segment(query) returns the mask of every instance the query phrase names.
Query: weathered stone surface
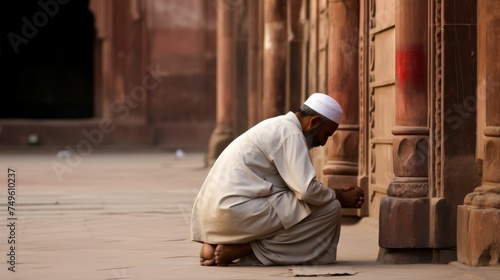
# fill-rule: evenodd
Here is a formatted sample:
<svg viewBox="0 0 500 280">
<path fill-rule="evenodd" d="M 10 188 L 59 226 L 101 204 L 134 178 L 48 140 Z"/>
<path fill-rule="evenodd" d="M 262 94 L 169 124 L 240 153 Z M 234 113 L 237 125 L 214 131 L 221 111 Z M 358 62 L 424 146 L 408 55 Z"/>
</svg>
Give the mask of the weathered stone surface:
<svg viewBox="0 0 500 280">
<path fill-rule="evenodd" d="M 429 242 L 429 247 L 434 249 L 445 248 L 450 249 L 456 247 L 456 220 L 453 214 L 452 207 L 449 200 L 445 198 L 431 198 L 430 201 Z M 435 256 L 434 260 L 444 259 L 449 261 L 456 260 L 456 250 L 450 250 L 446 256 L 441 253 Z M 441 261 L 436 261 L 439 263 L 448 263 Z M 451 254 L 454 256 L 447 256 Z"/>
<path fill-rule="evenodd" d="M 429 244 L 429 198 L 423 198 L 414 199 L 410 198 L 404 198 L 384 197 L 381 201 L 380 209 L 379 230 L 379 246 L 385 248 L 403 249 L 404 248 L 428 248 Z"/>
<path fill-rule="evenodd" d="M 427 128 L 427 134 L 417 135 L 395 135 L 393 142 L 394 150 L 394 172 L 396 176 L 423 177 L 427 177 L 428 173 L 428 159 L 429 155 L 428 130 Z"/>
<path fill-rule="evenodd" d="M 461 205 L 458 209 L 457 240 L 458 256 L 458 261 L 471 266 L 500 265 L 500 209 L 488 208 L 484 209 Z"/>
<path fill-rule="evenodd" d="M 433 253 L 432 263 L 443 264 L 447 264 L 449 263 L 457 260 L 457 253 L 456 249 L 435 249 L 434 248 Z"/>
<path fill-rule="evenodd" d="M 388 264 L 403 264 L 426 263 L 432 263 L 433 253 L 431 249 L 392 249 L 380 248 L 377 260 L 379 263 Z"/>
<path fill-rule="evenodd" d="M 427 197 L 429 188 L 428 181 L 427 177 L 396 177 L 390 184 L 387 189 L 387 194 L 392 197 L 411 198 L 418 198 Z"/>
<path fill-rule="evenodd" d="M 391 182 L 387 190 L 388 197 L 383 197 L 380 203 L 379 236 L 379 246 L 386 249 L 380 251 L 379 262 L 386 263 L 411 263 L 430 262 L 432 258 L 432 250 L 423 248 L 429 248 L 429 209 L 428 186 L 428 140 L 429 132 L 427 119 L 428 115 L 427 77 L 427 23 L 420 19 L 428 14 L 427 1 L 397 1 L 398 5 L 395 20 L 395 45 L 396 49 L 395 88 L 396 92 L 395 101 L 395 126 L 392 130 L 393 136 L 393 165 L 395 178 Z"/>
<path fill-rule="evenodd" d="M 500 182 L 500 172 L 499 168 L 500 166 L 499 162 L 500 156 L 500 134 L 496 137 L 485 137 L 485 150 L 483 170 L 483 180 L 493 182 Z M 500 187 L 498 189 L 497 193 L 500 193 Z"/>
<path fill-rule="evenodd" d="M 478 129 L 477 138 L 480 151 L 476 155 L 482 162 L 482 169 L 479 173 L 483 176 L 481 185 L 465 196 L 464 205 L 458 206 L 457 221 L 457 240 L 458 260 L 463 263 L 472 266 L 500 265 L 500 163 L 499 159 L 500 153 L 500 113 L 498 109 L 500 102 L 500 95 L 498 95 L 498 81 L 500 77 L 499 65 L 500 51 L 498 51 L 498 44 L 500 40 L 500 1 L 478 1 L 478 38 L 477 42 L 478 66 L 477 84 L 478 92 L 477 97 L 467 98 L 470 104 L 464 104 L 464 108 L 471 104 L 477 106 L 477 125 Z"/>
</svg>

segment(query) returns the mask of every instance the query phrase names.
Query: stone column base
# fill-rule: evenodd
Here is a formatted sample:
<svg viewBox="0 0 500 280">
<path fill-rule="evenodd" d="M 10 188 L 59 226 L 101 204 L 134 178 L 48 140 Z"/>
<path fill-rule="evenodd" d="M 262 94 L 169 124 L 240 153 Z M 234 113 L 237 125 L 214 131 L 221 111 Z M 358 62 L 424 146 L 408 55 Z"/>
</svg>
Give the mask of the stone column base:
<svg viewBox="0 0 500 280">
<path fill-rule="evenodd" d="M 385 264 L 407 264 L 426 263 L 447 264 L 453 261 L 456 261 L 456 250 L 440 249 L 431 249 L 427 248 L 423 249 L 392 249 L 380 248 L 377 260 L 377 262 Z"/>
<path fill-rule="evenodd" d="M 427 263 L 431 263 L 433 258 L 433 254 L 432 249 L 395 249 L 379 248 L 379 253 L 377 258 L 377 262 L 385 264 L 404 264 Z"/>
<path fill-rule="evenodd" d="M 228 124 L 217 124 L 217 125 L 212 133 L 211 137 L 209 141 L 208 150 L 208 161 L 209 167 L 213 165 L 218 157 L 227 146 L 232 142 L 233 138 L 232 127 Z"/>
<path fill-rule="evenodd" d="M 379 225 L 379 246 L 383 248 L 404 249 L 408 249 L 429 248 L 429 198 L 399 198 L 386 196 L 382 199 L 380 204 Z"/>
<path fill-rule="evenodd" d="M 467 265 L 472 266 L 500 265 L 500 209 L 492 208 L 477 208 L 472 206 L 458 205 L 457 230 L 457 247 L 458 261 Z"/>
</svg>

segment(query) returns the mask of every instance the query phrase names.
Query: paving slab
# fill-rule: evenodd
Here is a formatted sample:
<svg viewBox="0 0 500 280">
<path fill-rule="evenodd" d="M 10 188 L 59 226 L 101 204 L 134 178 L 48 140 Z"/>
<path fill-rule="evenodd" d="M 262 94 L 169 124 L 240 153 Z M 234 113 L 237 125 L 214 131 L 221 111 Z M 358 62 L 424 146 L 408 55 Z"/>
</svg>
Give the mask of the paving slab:
<svg viewBox="0 0 500 280">
<path fill-rule="evenodd" d="M 429 264 L 407 265 L 385 265 L 375 262 L 378 252 L 378 226 L 375 220 L 367 218 L 357 223 L 342 225 L 337 264 L 323 266 L 223 267 L 202 267 L 198 265 L 199 244 L 189 241 L 189 226 L 192 203 L 208 171 L 203 153 L 186 151 L 183 158 L 177 158 L 174 152 L 160 149 L 136 150 L 129 149 L 101 150 L 96 149 L 85 155 L 76 154 L 66 158 L 57 157 L 57 150 L 30 149 L 13 151 L 1 149 L 0 157 L 0 279 L 137 279 L 312 279 L 304 275 L 323 277 L 346 273 L 353 274 L 348 279 L 500 279 L 500 267 L 472 268 L 456 262 L 446 265 Z M 9 167 L 16 170 L 15 231 L 15 272 L 9 271 L 8 254 L 10 250 L 7 238 L 11 235 L 6 226 L 12 217 L 7 211 L 7 171 Z"/>
</svg>

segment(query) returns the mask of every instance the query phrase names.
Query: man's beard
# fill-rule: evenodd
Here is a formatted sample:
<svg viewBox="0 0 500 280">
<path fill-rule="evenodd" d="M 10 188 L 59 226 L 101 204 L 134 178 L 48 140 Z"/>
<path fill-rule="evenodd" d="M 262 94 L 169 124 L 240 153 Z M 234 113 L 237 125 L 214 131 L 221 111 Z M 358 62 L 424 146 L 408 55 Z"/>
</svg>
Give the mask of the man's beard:
<svg viewBox="0 0 500 280">
<path fill-rule="evenodd" d="M 315 147 L 319 146 L 319 144 L 315 144 L 314 141 L 314 139 L 320 127 L 319 125 L 317 128 L 307 131 L 303 133 L 306 140 L 307 145 L 309 149 L 311 149 Z"/>
</svg>

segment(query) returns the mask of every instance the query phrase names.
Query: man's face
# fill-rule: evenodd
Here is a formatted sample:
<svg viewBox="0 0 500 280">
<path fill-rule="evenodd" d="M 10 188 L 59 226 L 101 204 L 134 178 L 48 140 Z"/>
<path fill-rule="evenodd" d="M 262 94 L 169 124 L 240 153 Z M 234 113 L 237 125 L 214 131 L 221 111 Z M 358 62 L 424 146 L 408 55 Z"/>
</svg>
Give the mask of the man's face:
<svg viewBox="0 0 500 280">
<path fill-rule="evenodd" d="M 306 139 L 307 145 L 309 149 L 320 146 L 324 146 L 329 138 L 338 128 L 338 124 L 331 121 L 325 121 L 318 117 L 318 121 L 312 124 L 310 129 L 305 130 L 303 133 Z"/>
</svg>

